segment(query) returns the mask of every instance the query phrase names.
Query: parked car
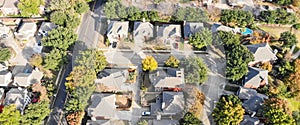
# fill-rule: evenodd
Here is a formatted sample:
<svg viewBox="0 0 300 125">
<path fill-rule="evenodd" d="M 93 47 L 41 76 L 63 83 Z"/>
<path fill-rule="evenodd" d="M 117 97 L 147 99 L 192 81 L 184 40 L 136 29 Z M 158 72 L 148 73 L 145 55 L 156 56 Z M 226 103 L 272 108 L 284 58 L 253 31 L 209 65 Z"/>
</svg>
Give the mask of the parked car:
<svg viewBox="0 0 300 125">
<path fill-rule="evenodd" d="M 142 116 L 148 116 L 152 114 L 149 112 L 142 112 Z"/>
</svg>

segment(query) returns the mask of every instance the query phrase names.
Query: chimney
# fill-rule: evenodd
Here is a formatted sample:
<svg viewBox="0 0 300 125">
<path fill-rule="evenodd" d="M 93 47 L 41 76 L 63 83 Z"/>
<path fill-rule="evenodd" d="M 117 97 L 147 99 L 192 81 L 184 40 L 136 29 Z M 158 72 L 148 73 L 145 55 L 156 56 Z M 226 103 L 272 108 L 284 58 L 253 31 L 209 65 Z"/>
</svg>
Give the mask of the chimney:
<svg viewBox="0 0 300 125">
<path fill-rule="evenodd" d="M 146 22 L 144 17 L 142 20 L 144 22 Z"/>
</svg>

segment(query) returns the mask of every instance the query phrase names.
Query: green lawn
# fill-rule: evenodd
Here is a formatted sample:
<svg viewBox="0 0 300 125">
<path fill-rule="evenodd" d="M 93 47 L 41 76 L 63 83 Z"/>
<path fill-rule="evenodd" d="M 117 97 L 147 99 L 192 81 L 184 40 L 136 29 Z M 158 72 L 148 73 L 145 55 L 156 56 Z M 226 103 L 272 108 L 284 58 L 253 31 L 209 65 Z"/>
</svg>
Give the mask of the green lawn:
<svg viewBox="0 0 300 125">
<path fill-rule="evenodd" d="M 297 99 L 289 98 L 283 98 L 287 100 L 288 104 L 289 107 L 291 111 L 293 111 L 300 110 L 300 105 L 299 101 L 295 100 Z"/>
<path fill-rule="evenodd" d="M 279 38 L 281 33 L 286 31 L 290 31 L 290 28 L 288 27 L 280 27 L 266 26 L 258 26 L 258 27 L 266 32 L 270 33 L 270 35 L 276 38 Z"/>
</svg>

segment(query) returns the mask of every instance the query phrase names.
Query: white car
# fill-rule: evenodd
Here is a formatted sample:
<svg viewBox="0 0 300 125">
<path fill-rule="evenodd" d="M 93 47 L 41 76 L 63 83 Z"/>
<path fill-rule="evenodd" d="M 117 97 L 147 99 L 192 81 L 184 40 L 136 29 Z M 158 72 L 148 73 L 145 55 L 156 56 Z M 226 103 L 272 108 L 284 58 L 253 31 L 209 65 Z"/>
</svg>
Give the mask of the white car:
<svg viewBox="0 0 300 125">
<path fill-rule="evenodd" d="M 152 114 L 149 112 L 142 112 L 142 116 L 148 116 Z"/>
</svg>

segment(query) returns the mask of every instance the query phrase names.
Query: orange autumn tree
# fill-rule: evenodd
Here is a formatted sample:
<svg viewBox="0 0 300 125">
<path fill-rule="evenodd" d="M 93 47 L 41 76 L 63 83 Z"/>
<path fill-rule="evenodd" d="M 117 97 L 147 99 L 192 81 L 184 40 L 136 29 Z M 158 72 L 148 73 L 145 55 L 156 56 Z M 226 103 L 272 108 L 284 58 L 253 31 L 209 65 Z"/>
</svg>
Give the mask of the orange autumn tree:
<svg viewBox="0 0 300 125">
<path fill-rule="evenodd" d="M 296 59 L 298 60 L 295 60 L 295 72 L 291 74 L 287 81 L 289 81 L 288 83 L 288 87 L 289 87 L 292 94 L 299 99 L 300 99 L 300 59 Z"/>
</svg>

